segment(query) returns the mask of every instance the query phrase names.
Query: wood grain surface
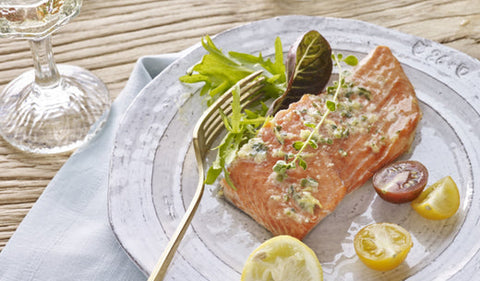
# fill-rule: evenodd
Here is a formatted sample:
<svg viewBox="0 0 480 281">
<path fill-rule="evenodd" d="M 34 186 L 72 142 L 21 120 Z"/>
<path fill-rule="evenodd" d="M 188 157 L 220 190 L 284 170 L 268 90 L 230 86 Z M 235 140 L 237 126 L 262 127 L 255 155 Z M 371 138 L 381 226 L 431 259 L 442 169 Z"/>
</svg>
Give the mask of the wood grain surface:
<svg viewBox="0 0 480 281">
<path fill-rule="evenodd" d="M 166 1 L 150 0 L 84 0 L 83 8 L 79 16 L 53 35 L 54 50 L 57 63 L 66 63 L 82 66 L 92 71 L 106 83 L 113 99 L 119 95 L 127 80 L 135 62 L 140 56 L 180 51 L 198 42 L 203 35 L 208 34 L 212 35 L 230 28 L 252 21 L 281 15 L 298 14 L 358 19 L 436 41 L 456 49 L 480 60 L 480 0 L 428 0 L 424 1 L 402 0 L 397 1 L 377 0 L 366 1 L 360 0 L 315 1 L 301 0 L 292 1 L 286 0 L 205 1 L 185 0 Z M 0 138 L 0 249 L 2 249 L 27 213 L 53 177 L 71 153 L 50 156 L 32 155 L 16 150 Z M 0 89 L 17 76 L 32 67 L 31 55 L 26 40 L 0 39 Z"/>
</svg>

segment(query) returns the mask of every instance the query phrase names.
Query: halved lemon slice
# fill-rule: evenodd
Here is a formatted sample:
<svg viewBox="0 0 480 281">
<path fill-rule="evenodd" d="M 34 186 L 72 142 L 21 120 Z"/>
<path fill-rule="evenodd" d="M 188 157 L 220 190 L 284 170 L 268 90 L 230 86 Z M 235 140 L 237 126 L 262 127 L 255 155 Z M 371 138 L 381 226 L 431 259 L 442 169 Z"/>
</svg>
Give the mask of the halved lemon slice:
<svg viewBox="0 0 480 281">
<path fill-rule="evenodd" d="M 450 176 L 446 176 L 424 190 L 411 204 L 414 210 L 418 212 L 422 216 L 428 219 L 439 220 L 448 218 L 454 215 L 458 209 L 460 204 L 460 198 L 459 191 L 456 184 Z"/>
<path fill-rule="evenodd" d="M 315 253 L 309 247 L 299 240 L 291 236 L 285 235 L 280 235 L 266 241 L 251 253 L 244 266 L 241 278 L 242 281 L 262 281 L 266 280 L 283 281 L 323 281 L 323 271 L 320 263 Z"/>
</svg>

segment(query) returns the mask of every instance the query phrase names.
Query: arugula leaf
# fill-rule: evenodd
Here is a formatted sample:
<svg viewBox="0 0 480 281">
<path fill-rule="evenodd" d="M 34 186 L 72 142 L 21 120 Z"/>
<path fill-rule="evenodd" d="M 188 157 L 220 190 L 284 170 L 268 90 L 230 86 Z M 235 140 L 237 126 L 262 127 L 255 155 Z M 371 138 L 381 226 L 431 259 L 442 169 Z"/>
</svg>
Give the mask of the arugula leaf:
<svg viewBox="0 0 480 281">
<path fill-rule="evenodd" d="M 285 68 L 283 61 L 283 51 L 281 41 L 278 36 L 275 41 L 275 62 L 273 62 L 269 59 L 264 59 L 261 53 L 257 56 L 249 54 L 242 53 L 231 51 L 229 53 L 230 56 L 235 59 L 239 62 L 245 65 L 249 65 L 251 67 L 257 69 L 256 65 L 260 66 L 271 74 L 270 82 L 275 85 L 274 82 L 276 82 L 280 84 L 285 83 L 286 79 Z"/>
<path fill-rule="evenodd" d="M 235 52 L 230 52 L 226 55 L 216 46 L 208 35 L 202 39 L 202 45 L 208 53 L 204 55 L 201 61 L 190 69 L 187 74 L 179 78 L 181 82 L 188 83 L 192 83 L 205 82 L 199 94 L 207 97 L 207 105 L 211 105 L 215 100 L 242 79 L 254 72 L 260 69 L 265 70 L 264 75 L 267 79 L 265 85 L 262 90 L 264 97 L 263 102 L 279 96 L 285 91 L 286 84 L 285 67 L 283 63 L 283 54 L 281 42 L 278 37 L 275 42 L 275 63 L 268 59 L 264 59 L 260 53 L 258 56 Z"/>
</svg>

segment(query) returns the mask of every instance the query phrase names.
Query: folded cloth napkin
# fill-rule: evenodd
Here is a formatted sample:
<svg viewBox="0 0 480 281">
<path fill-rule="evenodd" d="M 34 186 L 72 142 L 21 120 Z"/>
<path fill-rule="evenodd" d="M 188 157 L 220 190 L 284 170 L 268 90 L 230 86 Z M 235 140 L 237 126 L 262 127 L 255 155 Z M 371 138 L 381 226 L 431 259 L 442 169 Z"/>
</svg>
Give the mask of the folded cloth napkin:
<svg viewBox="0 0 480 281">
<path fill-rule="evenodd" d="M 75 152 L 57 173 L 0 254 L 0 281 L 61 280 L 104 281 L 113 280 L 117 281 L 126 280 L 146 280 L 146 276 L 132 263 L 115 238 L 108 221 L 107 198 L 109 163 L 116 130 L 122 115 L 141 89 L 181 54 L 162 55 L 143 57 L 138 60 L 125 88 L 112 105 L 109 118 L 102 131 L 89 142 Z"/>
</svg>

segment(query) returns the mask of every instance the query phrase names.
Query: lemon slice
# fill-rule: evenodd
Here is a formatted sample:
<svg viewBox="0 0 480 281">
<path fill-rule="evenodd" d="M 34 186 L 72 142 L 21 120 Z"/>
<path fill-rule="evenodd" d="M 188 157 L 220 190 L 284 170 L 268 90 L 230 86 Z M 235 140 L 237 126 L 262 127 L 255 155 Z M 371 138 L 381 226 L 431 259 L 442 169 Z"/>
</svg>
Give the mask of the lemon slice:
<svg viewBox="0 0 480 281">
<path fill-rule="evenodd" d="M 460 204 L 460 195 L 457 186 L 451 177 L 448 176 L 441 179 L 424 190 L 411 204 L 414 210 L 418 212 L 422 216 L 428 219 L 436 220 L 440 220 L 448 218 L 454 215 L 458 209 Z"/>
<path fill-rule="evenodd" d="M 251 253 L 244 266 L 241 278 L 242 281 L 263 281 L 267 280 L 278 281 L 323 281 L 323 271 L 321 265 L 313 251 L 309 247 L 299 240 L 291 236 L 285 235 L 280 235 L 266 241 Z"/>
</svg>

